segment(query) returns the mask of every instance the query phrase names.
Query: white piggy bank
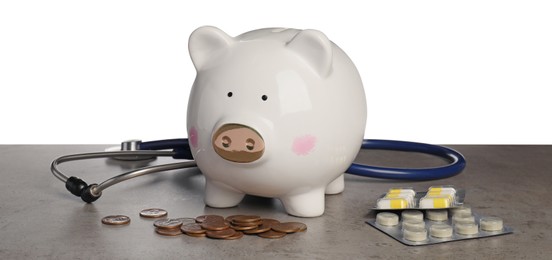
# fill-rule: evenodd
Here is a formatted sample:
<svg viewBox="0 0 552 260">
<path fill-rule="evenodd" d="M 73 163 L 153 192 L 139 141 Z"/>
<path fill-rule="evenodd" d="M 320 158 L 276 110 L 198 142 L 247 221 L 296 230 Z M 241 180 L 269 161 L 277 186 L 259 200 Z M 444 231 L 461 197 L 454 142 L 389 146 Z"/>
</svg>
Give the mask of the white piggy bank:
<svg viewBox="0 0 552 260">
<path fill-rule="evenodd" d="M 359 150 L 363 139 L 366 120 L 366 106 L 365 95 L 358 71 L 346 54 L 320 31 L 277 28 L 254 30 L 232 38 L 216 27 L 201 27 L 193 32 L 189 40 L 189 50 L 197 75 L 190 94 L 187 119 L 189 141 L 193 156 L 206 179 L 205 202 L 208 206 L 220 208 L 237 206 L 246 194 L 280 199 L 289 214 L 302 217 L 313 217 L 323 215 L 325 194 L 337 194 L 344 190 L 344 171 L 351 165 Z"/>
</svg>

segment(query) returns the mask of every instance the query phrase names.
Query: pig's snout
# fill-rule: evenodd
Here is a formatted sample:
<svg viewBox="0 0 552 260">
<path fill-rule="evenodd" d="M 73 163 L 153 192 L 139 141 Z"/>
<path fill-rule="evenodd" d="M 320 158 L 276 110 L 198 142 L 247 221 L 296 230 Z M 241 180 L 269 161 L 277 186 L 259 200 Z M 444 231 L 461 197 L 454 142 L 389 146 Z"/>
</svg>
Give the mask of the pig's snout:
<svg viewBox="0 0 552 260">
<path fill-rule="evenodd" d="M 253 162 L 261 158 L 264 152 L 265 148 L 264 140 L 258 132 L 247 126 L 239 124 L 225 124 L 218 129 L 213 136 L 212 143 L 216 153 L 223 158 L 229 161 L 240 163 L 246 163 Z"/>
</svg>

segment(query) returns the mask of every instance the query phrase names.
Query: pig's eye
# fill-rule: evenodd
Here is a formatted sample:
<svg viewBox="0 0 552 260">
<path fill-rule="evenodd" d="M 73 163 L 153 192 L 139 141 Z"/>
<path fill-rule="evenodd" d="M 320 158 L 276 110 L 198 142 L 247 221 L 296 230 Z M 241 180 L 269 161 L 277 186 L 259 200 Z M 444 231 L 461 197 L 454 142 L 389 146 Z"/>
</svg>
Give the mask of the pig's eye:
<svg viewBox="0 0 552 260">
<path fill-rule="evenodd" d="M 228 97 L 232 97 L 233 95 L 233 93 L 232 92 L 228 92 L 227 95 Z"/>
<path fill-rule="evenodd" d="M 266 95 L 262 95 L 261 99 L 264 101 L 266 101 L 268 98 L 268 96 Z"/>
</svg>

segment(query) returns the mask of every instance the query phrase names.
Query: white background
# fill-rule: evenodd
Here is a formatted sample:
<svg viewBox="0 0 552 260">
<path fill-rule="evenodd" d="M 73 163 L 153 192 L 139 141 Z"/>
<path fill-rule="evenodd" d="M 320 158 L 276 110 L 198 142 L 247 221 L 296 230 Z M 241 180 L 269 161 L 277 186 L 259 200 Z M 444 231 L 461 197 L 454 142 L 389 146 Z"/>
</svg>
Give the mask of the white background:
<svg viewBox="0 0 552 260">
<path fill-rule="evenodd" d="M 312 28 L 320 30 L 349 54 L 358 67 L 364 82 L 368 105 L 367 138 L 395 139 L 446 144 L 552 144 L 551 102 L 552 72 L 552 3 L 548 1 L 307 1 L 288 0 L 268 1 L 111 1 L 0 1 L 0 143 L 8 144 L 95 143 L 117 143 L 125 139 L 138 138 L 145 140 L 186 137 L 186 110 L 189 92 L 195 76 L 195 71 L 187 53 L 187 36 L 196 28 L 203 25 L 214 25 L 234 36 L 253 29 L 268 27 Z"/>
</svg>

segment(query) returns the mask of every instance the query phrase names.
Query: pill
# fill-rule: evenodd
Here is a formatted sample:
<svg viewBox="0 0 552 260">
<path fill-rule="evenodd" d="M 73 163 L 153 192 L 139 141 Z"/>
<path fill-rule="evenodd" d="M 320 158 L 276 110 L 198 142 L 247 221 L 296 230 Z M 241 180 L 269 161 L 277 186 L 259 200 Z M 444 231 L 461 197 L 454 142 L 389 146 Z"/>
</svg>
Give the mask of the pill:
<svg viewBox="0 0 552 260">
<path fill-rule="evenodd" d="M 414 207 L 414 196 L 408 195 L 410 194 L 387 194 L 382 198 L 385 199 L 402 199 L 406 200 L 407 206 L 408 207 Z"/>
<path fill-rule="evenodd" d="M 448 220 L 448 211 L 446 210 L 427 210 L 426 213 L 426 218 L 433 221 L 444 221 Z"/>
<path fill-rule="evenodd" d="M 386 197 L 379 199 L 377 203 L 377 208 L 382 209 L 401 209 L 408 208 L 408 202 L 406 199 L 402 198 L 384 198 Z"/>
<path fill-rule="evenodd" d="M 450 197 L 445 195 L 441 195 L 437 196 L 426 196 L 420 199 L 419 206 L 421 208 L 447 208 L 451 206 L 452 201 Z"/>
<path fill-rule="evenodd" d="M 481 230 L 488 231 L 501 231 L 503 228 L 503 221 L 501 218 L 495 217 L 485 217 L 480 219 L 480 226 Z"/>
<path fill-rule="evenodd" d="M 423 241 L 427 239 L 427 230 L 424 228 L 414 227 L 412 228 L 406 229 L 403 231 L 404 239 L 412 241 L 417 241 L 415 242 Z"/>
<path fill-rule="evenodd" d="M 411 188 L 393 188 L 388 190 L 387 194 L 405 194 L 413 196 L 415 196 L 416 192 Z"/>
<path fill-rule="evenodd" d="M 466 207 L 462 206 L 463 207 L 451 208 L 450 211 L 451 211 L 451 215 L 462 214 L 472 214 L 471 208 L 470 207 Z"/>
<path fill-rule="evenodd" d="M 475 223 L 475 219 L 473 215 L 465 213 L 461 213 L 453 215 L 452 220 L 453 223 Z"/>
<path fill-rule="evenodd" d="M 417 222 L 419 221 L 411 221 L 413 222 L 407 221 L 403 221 L 402 223 L 402 227 L 403 229 L 420 228 L 425 228 L 425 222 L 423 221 Z"/>
<path fill-rule="evenodd" d="M 444 185 L 446 186 L 432 186 L 428 188 L 428 193 L 438 193 L 445 194 L 456 193 L 456 189 L 452 186 L 448 186 Z"/>
<path fill-rule="evenodd" d="M 393 226 L 398 225 L 399 221 L 399 218 L 397 214 L 388 212 L 381 212 L 376 215 L 376 223 L 380 225 L 387 226 Z"/>
<path fill-rule="evenodd" d="M 418 222 L 423 221 L 423 214 L 421 211 L 417 210 L 406 210 L 401 213 L 401 219 L 404 221 L 414 222 Z"/>
<path fill-rule="evenodd" d="M 474 235 L 478 233 L 478 225 L 474 223 L 459 223 L 455 225 L 456 232 L 459 234 L 464 235 Z"/>
<path fill-rule="evenodd" d="M 447 224 L 435 224 L 430 227 L 430 236 L 438 238 L 447 238 L 452 237 L 453 233 L 453 230 L 451 226 Z"/>
</svg>

